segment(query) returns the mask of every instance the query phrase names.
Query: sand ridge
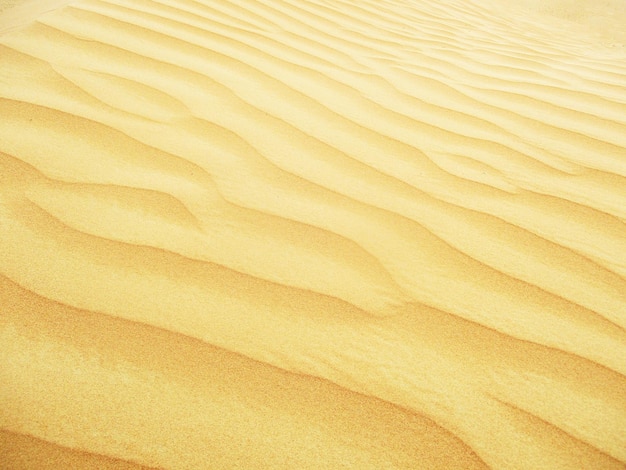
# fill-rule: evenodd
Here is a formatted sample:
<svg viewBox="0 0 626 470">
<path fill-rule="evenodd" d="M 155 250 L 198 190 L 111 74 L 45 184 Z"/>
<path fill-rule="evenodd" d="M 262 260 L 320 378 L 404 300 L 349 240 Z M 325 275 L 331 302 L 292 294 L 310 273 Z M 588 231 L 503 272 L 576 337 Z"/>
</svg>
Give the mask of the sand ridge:
<svg viewBox="0 0 626 470">
<path fill-rule="evenodd" d="M 75 451 L 154 468 L 623 468 L 626 461 L 626 159 L 626 55 L 589 37 L 546 32 L 547 23 L 532 24 L 495 11 L 487 2 L 264 0 L 204 2 L 188 0 L 83 0 L 54 10 L 0 36 L 0 166 L 2 354 L 3 445 L 67 455 Z"/>
</svg>

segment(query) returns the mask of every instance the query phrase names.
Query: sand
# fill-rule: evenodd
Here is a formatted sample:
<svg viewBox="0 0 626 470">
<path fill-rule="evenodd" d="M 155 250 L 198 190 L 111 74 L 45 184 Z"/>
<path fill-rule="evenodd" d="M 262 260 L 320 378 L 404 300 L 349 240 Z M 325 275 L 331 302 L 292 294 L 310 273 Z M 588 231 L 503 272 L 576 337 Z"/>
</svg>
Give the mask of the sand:
<svg viewBox="0 0 626 470">
<path fill-rule="evenodd" d="M 274 469 L 605 469 L 626 467 L 626 52 L 621 25 L 626 22 L 624 2 L 451 0 L 81 0 L 25 3 L 0 14 L 0 467 L 8 469 L 59 468 Z"/>
</svg>

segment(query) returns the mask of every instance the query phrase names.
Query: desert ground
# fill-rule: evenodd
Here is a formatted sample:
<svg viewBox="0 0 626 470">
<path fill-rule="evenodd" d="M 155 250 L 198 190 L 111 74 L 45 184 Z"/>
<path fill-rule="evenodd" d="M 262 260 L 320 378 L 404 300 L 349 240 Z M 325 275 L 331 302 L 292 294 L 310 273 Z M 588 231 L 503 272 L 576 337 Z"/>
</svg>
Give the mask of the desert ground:
<svg viewBox="0 0 626 470">
<path fill-rule="evenodd" d="M 625 1 L 505 0 L 34 0 L 0 3 L 0 468 L 5 469 L 621 469 L 626 468 L 626 52 Z"/>
</svg>

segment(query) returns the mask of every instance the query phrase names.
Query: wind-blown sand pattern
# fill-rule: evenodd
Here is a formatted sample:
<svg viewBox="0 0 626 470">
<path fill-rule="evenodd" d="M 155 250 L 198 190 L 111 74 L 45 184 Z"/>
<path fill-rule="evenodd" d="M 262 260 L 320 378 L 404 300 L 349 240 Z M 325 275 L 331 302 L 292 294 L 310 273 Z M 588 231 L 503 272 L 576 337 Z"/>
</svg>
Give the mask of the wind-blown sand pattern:
<svg viewBox="0 0 626 470">
<path fill-rule="evenodd" d="M 626 55 L 619 34 L 619 6 L 605 14 L 606 29 L 580 18 L 481 1 L 344 0 L 87 0 L 21 13 L 1 23 L 0 50 L 0 457 L 3 468 L 331 469 L 444 468 L 610 469 L 626 467 Z"/>
</svg>

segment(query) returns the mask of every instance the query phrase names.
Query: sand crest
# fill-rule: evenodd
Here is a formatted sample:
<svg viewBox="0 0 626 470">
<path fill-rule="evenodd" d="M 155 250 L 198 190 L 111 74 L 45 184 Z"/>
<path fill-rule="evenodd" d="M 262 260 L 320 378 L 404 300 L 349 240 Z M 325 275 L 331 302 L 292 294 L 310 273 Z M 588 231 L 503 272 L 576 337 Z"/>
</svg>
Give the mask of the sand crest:
<svg viewBox="0 0 626 470">
<path fill-rule="evenodd" d="M 559 2 L 539 8 L 530 0 L 506 8 L 489 0 L 460 1 L 246 0 L 83 0 L 19 5 L 0 14 L 0 454 L 3 468 L 127 468 L 210 469 L 251 468 L 450 469 L 625 468 L 626 456 L 626 58 L 619 26 L 626 15 L 618 2 L 597 6 Z"/>
</svg>

